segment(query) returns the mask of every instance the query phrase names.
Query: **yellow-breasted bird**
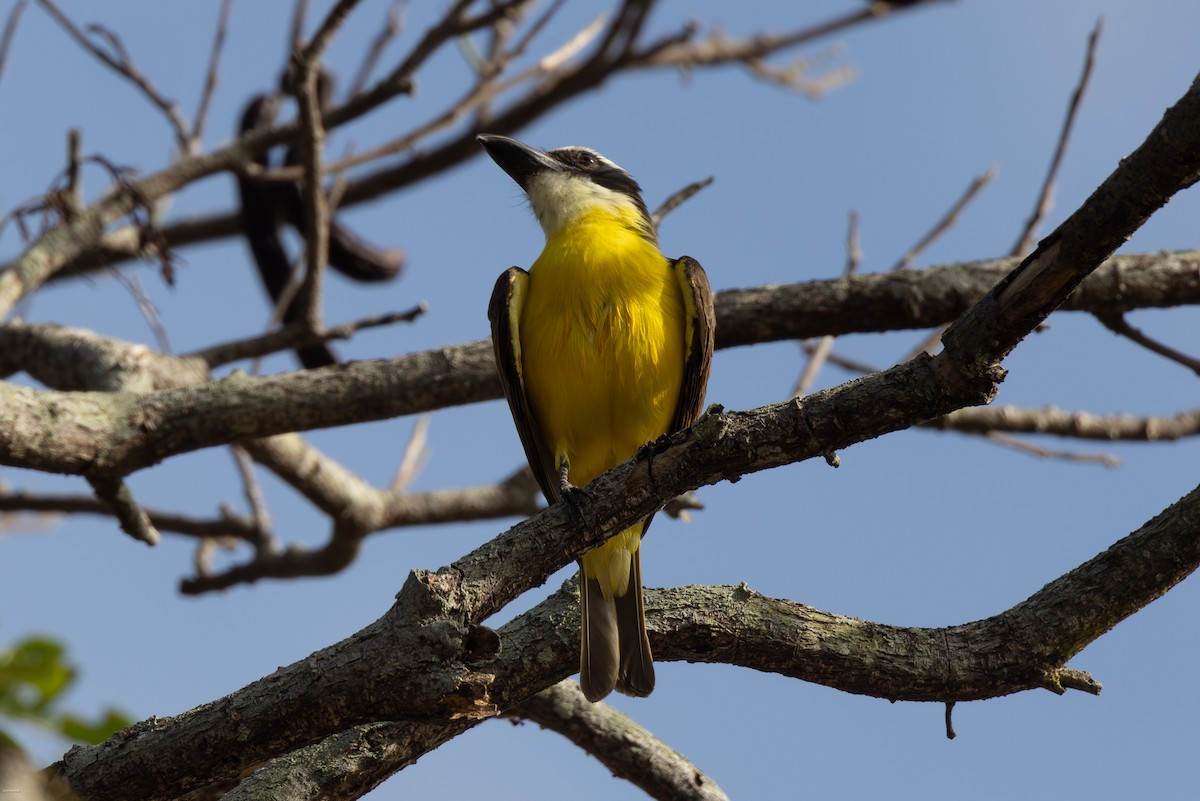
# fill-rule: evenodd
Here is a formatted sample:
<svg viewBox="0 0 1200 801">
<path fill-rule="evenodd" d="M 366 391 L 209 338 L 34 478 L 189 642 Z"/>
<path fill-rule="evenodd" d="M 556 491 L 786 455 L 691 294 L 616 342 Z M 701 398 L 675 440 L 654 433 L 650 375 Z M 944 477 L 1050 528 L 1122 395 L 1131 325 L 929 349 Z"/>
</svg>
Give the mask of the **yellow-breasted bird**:
<svg viewBox="0 0 1200 801">
<path fill-rule="evenodd" d="M 488 308 L 499 375 L 532 471 L 549 503 L 558 501 L 661 436 L 691 425 L 700 414 L 712 357 L 714 317 L 710 287 L 701 265 L 686 256 L 670 261 L 659 250 L 655 228 L 635 182 L 625 170 L 589 148 L 567 147 L 544 152 L 504 136 L 481 135 L 478 140 L 497 164 L 523 188 L 546 237 L 545 247 L 528 272 L 513 266 L 499 277 Z M 632 696 L 647 696 L 655 686 L 652 658 L 645 630 L 639 546 L 651 520 L 649 516 L 586 554 L 580 561 L 581 650 L 580 683 L 586 698 L 596 702 L 613 690 Z"/>
</svg>

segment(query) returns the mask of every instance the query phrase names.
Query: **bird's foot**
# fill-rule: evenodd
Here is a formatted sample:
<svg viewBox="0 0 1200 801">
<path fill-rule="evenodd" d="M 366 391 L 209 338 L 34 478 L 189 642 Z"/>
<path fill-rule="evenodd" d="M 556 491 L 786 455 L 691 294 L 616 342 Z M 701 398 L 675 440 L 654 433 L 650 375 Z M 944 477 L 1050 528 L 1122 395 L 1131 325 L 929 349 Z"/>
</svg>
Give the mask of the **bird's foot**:
<svg viewBox="0 0 1200 801">
<path fill-rule="evenodd" d="M 593 498 L 590 492 L 585 488 L 574 485 L 568 478 L 569 464 L 565 460 L 559 468 L 558 485 L 561 500 L 567 504 L 578 518 L 586 525 L 590 524 L 583 511 L 583 504 L 591 502 Z"/>
<path fill-rule="evenodd" d="M 658 454 L 668 449 L 671 444 L 671 434 L 663 434 L 656 439 L 641 446 L 638 450 L 637 455 L 637 460 L 647 460 L 647 475 L 653 483 L 653 467 L 654 457 Z"/>
<path fill-rule="evenodd" d="M 664 433 L 657 438 L 643 445 L 638 449 L 637 458 L 652 460 L 655 455 L 669 448 L 671 444 L 671 435 Z"/>
</svg>

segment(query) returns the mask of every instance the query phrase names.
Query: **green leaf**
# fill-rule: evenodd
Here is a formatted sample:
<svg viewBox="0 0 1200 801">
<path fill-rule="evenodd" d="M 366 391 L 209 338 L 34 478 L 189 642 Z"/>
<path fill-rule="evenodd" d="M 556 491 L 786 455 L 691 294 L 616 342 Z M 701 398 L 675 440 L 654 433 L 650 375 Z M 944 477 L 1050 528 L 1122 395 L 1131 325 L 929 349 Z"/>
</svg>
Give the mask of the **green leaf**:
<svg viewBox="0 0 1200 801">
<path fill-rule="evenodd" d="M 102 741 L 132 723 L 127 716 L 110 707 L 93 720 L 57 709 L 64 693 L 77 678 L 77 670 L 67 658 L 65 648 L 60 642 L 44 636 L 27 637 L 11 648 L 0 648 L 0 716 L 31 722 L 69 739 L 94 744 Z M 19 747 L 12 736 L 0 729 L 0 747 L 7 745 Z"/>
<path fill-rule="evenodd" d="M 14 711 L 35 712 L 45 709 L 61 695 L 75 678 L 76 671 L 65 659 L 65 649 L 60 643 L 43 637 L 29 637 L 17 644 L 16 648 L 0 653 L 0 708 L 9 708 Z"/>
<path fill-rule="evenodd" d="M 100 743 L 115 733 L 131 725 L 133 721 L 127 716 L 110 706 L 103 713 L 101 717 L 91 722 L 70 714 L 63 714 L 60 719 L 60 731 L 66 737 L 74 741 L 92 744 Z"/>
</svg>

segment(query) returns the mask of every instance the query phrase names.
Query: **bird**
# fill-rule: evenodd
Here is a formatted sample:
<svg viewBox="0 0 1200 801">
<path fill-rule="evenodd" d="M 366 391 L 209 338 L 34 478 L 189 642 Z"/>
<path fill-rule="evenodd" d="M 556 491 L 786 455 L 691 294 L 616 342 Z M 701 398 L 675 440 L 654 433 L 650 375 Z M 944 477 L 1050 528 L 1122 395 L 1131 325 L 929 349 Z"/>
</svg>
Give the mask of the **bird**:
<svg viewBox="0 0 1200 801">
<path fill-rule="evenodd" d="M 522 189 L 545 235 L 545 247 L 528 271 L 516 266 L 499 275 L 488 308 L 497 371 L 531 469 L 548 502 L 569 501 L 599 474 L 632 457 L 663 436 L 690 426 L 700 415 L 712 360 L 714 320 L 711 289 L 702 266 L 688 256 L 668 260 L 659 249 L 656 227 L 641 196 L 640 187 L 627 171 L 591 148 L 574 146 L 543 151 L 503 135 L 481 134 L 477 139 L 488 154 Z M 580 687 L 593 703 L 615 691 L 635 697 L 648 696 L 655 686 L 653 659 L 645 629 L 640 546 L 653 514 L 615 535 L 580 558 Z"/>
</svg>

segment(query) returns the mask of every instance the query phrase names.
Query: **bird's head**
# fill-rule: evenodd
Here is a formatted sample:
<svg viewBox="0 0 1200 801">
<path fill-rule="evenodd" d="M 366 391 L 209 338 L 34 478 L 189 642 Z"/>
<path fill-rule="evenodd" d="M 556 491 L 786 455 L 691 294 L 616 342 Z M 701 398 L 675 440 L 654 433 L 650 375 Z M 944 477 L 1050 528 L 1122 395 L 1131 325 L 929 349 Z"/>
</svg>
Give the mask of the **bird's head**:
<svg viewBox="0 0 1200 801">
<path fill-rule="evenodd" d="M 508 137 L 484 134 L 477 139 L 495 162 L 525 191 L 534 213 L 548 238 L 585 215 L 597 211 L 608 212 L 624 221 L 651 242 L 656 242 L 655 229 L 636 182 L 624 169 L 592 149 L 574 146 L 542 151 Z"/>
</svg>

